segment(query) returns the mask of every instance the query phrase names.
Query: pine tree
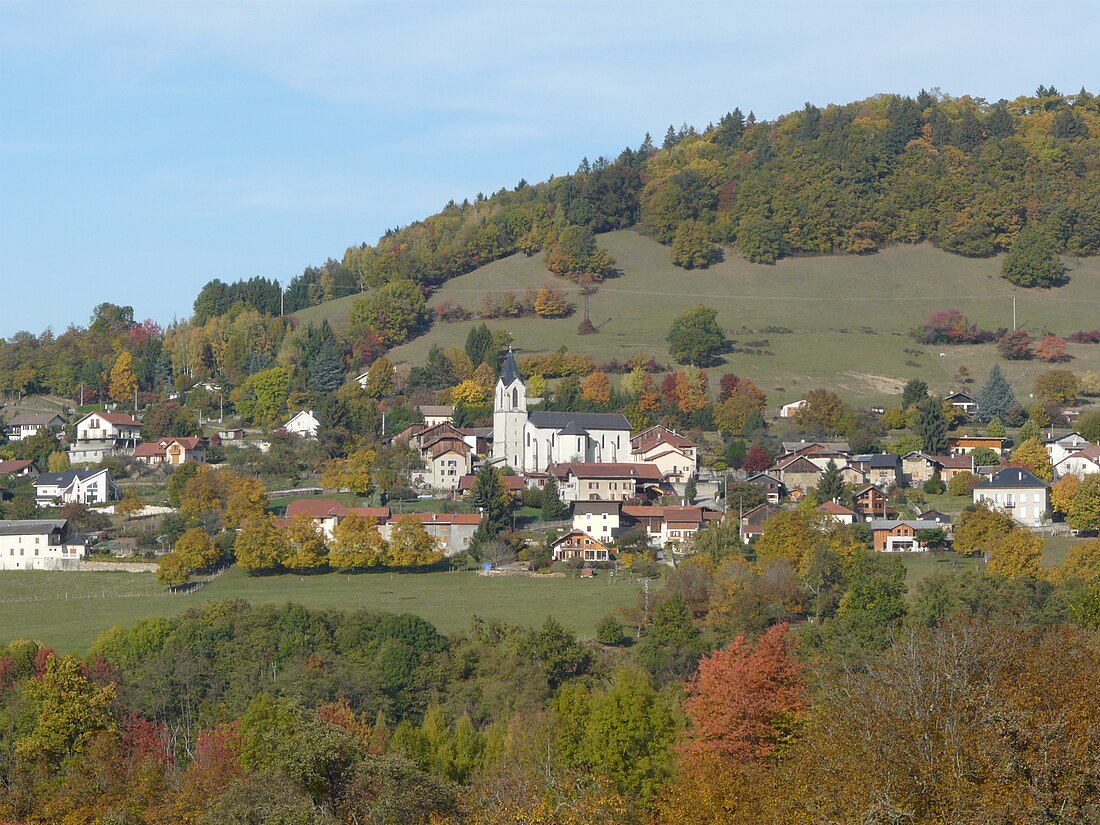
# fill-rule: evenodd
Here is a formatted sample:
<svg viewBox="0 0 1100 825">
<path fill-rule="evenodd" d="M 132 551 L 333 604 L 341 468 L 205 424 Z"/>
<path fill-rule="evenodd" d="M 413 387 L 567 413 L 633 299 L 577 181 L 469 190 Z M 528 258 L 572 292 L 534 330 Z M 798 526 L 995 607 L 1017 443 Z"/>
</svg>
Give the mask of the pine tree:
<svg viewBox="0 0 1100 825">
<path fill-rule="evenodd" d="M 903 410 L 921 402 L 928 397 L 928 386 L 926 382 L 918 378 L 914 378 L 907 382 L 903 390 L 901 406 Z"/>
<path fill-rule="evenodd" d="M 675 128 L 670 124 L 663 140 L 662 149 L 669 149 L 675 146 L 679 141 Z"/>
<path fill-rule="evenodd" d="M 845 489 L 845 483 L 840 470 L 834 460 L 830 459 L 826 465 L 815 489 L 815 496 L 820 502 L 836 501 L 844 495 Z"/>
<path fill-rule="evenodd" d="M 697 485 L 695 476 L 693 474 L 688 480 L 686 485 L 684 494 L 685 504 L 689 506 L 693 505 L 697 497 Z"/>
<path fill-rule="evenodd" d="M 979 392 L 976 399 L 979 420 L 983 422 L 991 422 L 994 418 L 1002 420 L 1008 417 L 1008 413 L 1017 405 L 1017 400 L 999 365 L 994 365 L 991 369 L 985 384 Z"/>
<path fill-rule="evenodd" d="M 491 367 L 493 345 L 492 334 L 486 324 L 482 323 L 478 326 L 471 328 L 466 341 L 465 350 L 470 359 L 472 366 L 476 367 L 482 363 L 490 363 Z"/>
<path fill-rule="evenodd" d="M 494 538 L 510 526 L 509 512 L 511 503 L 505 490 L 499 473 L 492 465 L 485 463 L 480 466 L 475 475 L 475 479 L 469 501 L 482 512 L 482 520 L 471 542 L 474 546 Z"/>
<path fill-rule="evenodd" d="M 931 455 L 942 455 L 948 452 L 948 441 L 947 437 L 948 423 L 944 413 L 942 404 L 937 398 L 927 398 L 918 405 L 919 417 L 917 429 L 922 441 L 922 446 L 925 453 Z"/>
<path fill-rule="evenodd" d="M 565 518 L 569 512 L 569 507 L 562 501 L 557 480 L 554 475 L 550 474 L 543 488 L 543 500 L 542 513 L 544 521 L 555 521 Z"/>
<path fill-rule="evenodd" d="M 326 342 L 310 364 L 310 382 L 314 391 L 320 395 L 326 395 L 333 392 L 340 387 L 343 382 L 345 370 L 343 360 L 337 352 L 331 342 Z"/>
</svg>

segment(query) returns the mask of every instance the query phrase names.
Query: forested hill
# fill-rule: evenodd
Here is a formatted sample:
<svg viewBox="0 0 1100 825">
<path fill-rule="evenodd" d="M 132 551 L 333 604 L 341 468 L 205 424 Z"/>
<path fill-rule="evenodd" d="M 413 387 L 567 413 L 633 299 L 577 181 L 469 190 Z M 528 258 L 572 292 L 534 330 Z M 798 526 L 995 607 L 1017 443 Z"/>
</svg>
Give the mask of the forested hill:
<svg viewBox="0 0 1100 825">
<path fill-rule="evenodd" d="M 1025 224 L 1040 227 L 1062 251 L 1081 256 L 1100 251 L 1100 101 L 1084 90 L 1072 96 L 1041 86 L 1034 94 L 995 103 L 922 92 L 914 98 L 887 94 L 843 105 L 812 106 L 766 123 L 736 109 L 701 131 L 686 125 L 655 142 L 647 136 L 638 149 L 624 149 L 616 159 L 583 160 L 574 174 L 531 185 L 521 180 L 515 188 L 459 204 L 449 203 L 440 213 L 388 233 L 375 245 L 351 246 L 340 259 L 309 269 L 292 281 L 285 295 L 287 312 L 390 281 L 410 279 L 428 288 L 513 252 L 544 253 L 552 271 L 599 277 L 609 262 L 593 258 L 590 234 L 633 225 L 669 246 L 677 264 L 704 267 L 718 256 L 717 244 L 733 248 L 753 262 L 769 263 L 788 255 L 873 252 L 885 245 L 930 240 L 952 253 L 982 258 L 1009 248 Z M 216 282 L 208 285 L 195 305 L 199 321 L 228 307 L 237 296 L 262 311 L 278 303 L 278 286 L 271 281 L 269 295 L 255 282 L 231 288 Z"/>
</svg>

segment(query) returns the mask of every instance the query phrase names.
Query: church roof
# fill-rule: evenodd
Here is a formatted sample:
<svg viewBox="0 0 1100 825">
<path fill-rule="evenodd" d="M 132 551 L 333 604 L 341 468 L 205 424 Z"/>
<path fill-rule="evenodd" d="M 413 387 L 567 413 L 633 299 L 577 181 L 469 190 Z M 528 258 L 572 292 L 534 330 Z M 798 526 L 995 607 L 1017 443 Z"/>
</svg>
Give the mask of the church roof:
<svg viewBox="0 0 1100 825">
<path fill-rule="evenodd" d="M 511 348 L 509 348 L 501 371 L 500 380 L 506 387 L 518 380 L 522 380 Z"/>
<path fill-rule="evenodd" d="M 531 412 L 528 417 L 529 422 L 534 426 L 542 429 L 552 429 L 560 431 L 571 425 L 583 428 L 587 430 L 622 430 L 630 432 L 630 425 L 624 415 L 615 413 L 550 412 Z"/>
<path fill-rule="evenodd" d="M 570 421 L 564 428 L 559 431 L 558 435 L 576 435 L 587 436 L 589 432 L 574 421 Z"/>
</svg>

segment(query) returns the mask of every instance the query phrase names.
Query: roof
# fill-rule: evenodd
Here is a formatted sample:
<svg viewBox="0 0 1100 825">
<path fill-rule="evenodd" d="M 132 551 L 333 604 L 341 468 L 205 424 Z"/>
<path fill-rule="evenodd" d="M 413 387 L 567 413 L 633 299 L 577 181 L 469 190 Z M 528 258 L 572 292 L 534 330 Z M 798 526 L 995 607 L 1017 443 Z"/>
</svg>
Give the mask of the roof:
<svg viewBox="0 0 1100 825">
<path fill-rule="evenodd" d="M 0 520 L 0 535 L 8 536 L 41 534 L 45 532 L 62 531 L 66 525 L 66 520 Z"/>
<path fill-rule="evenodd" d="M 803 455 L 799 455 L 776 464 L 772 469 L 781 472 L 785 472 L 822 473 L 822 468 L 815 464 Z M 800 467 L 794 467 L 800 462 L 804 464 Z"/>
<path fill-rule="evenodd" d="M 575 501 L 572 508 L 573 515 L 584 514 L 613 514 L 618 515 L 621 511 L 622 503 L 617 501 Z"/>
<path fill-rule="evenodd" d="M 575 528 L 559 538 L 552 543 L 552 547 L 557 547 L 572 538 L 576 538 L 583 537 L 591 545 L 601 549 L 609 549 L 606 545 L 583 531 Z"/>
<path fill-rule="evenodd" d="M 0 461 L 0 476 L 6 476 L 16 474 L 34 466 L 33 460 L 18 460 L 14 459 Z"/>
<path fill-rule="evenodd" d="M 1090 446 L 1072 453 L 1062 460 L 1063 462 L 1073 458 L 1081 458 L 1096 462 L 1100 461 L 1100 445 L 1090 445 Z"/>
<path fill-rule="evenodd" d="M 1049 444 L 1059 443 L 1065 441 L 1075 442 L 1079 440 L 1080 442 L 1089 443 L 1079 432 L 1074 431 L 1064 435 L 1055 436 L 1045 439 L 1040 443 Z"/>
<path fill-rule="evenodd" d="M 1016 467 L 1008 467 L 995 473 L 989 481 L 983 482 L 975 486 L 974 490 L 998 488 L 1024 488 L 1047 487 L 1047 483 L 1026 470 Z"/>
<path fill-rule="evenodd" d="M 973 402 L 974 398 L 964 391 L 955 391 L 944 397 L 944 401 L 959 400 L 964 400 L 968 402 Z"/>
<path fill-rule="evenodd" d="M 133 458 L 156 457 L 163 457 L 165 452 L 165 447 L 159 442 L 143 442 L 134 449 Z"/>
<path fill-rule="evenodd" d="M 7 426 L 33 426 L 37 425 L 42 426 L 47 425 L 55 419 L 59 419 L 62 417 L 55 413 L 21 413 L 7 422 Z"/>
<path fill-rule="evenodd" d="M 526 479 L 521 476 L 510 475 L 501 477 L 502 485 L 510 492 L 520 492 L 526 488 Z M 476 480 L 476 475 L 471 474 L 460 477 L 459 482 L 459 491 L 465 492 L 472 489 Z"/>
<path fill-rule="evenodd" d="M 508 386 L 516 381 L 521 381 L 522 379 L 516 363 L 514 355 L 511 346 L 508 351 L 503 364 L 499 380 L 506 386 Z"/>
<path fill-rule="evenodd" d="M 680 448 L 694 448 L 698 446 L 693 441 L 661 425 L 656 425 L 645 430 L 632 437 L 633 452 L 641 452 L 663 443 Z"/>
<path fill-rule="evenodd" d="M 854 511 L 844 506 L 832 501 L 828 501 L 815 508 L 819 511 L 835 515 L 848 515 L 853 516 L 855 515 Z"/>
<path fill-rule="evenodd" d="M 756 484 L 771 482 L 777 485 L 781 484 L 779 479 L 765 472 L 760 472 L 747 477 L 746 482 Z"/>
<path fill-rule="evenodd" d="M 980 436 L 962 435 L 949 436 L 949 442 L 958 443 L 968 441 L 996 441 L 1003 445 L 1007 439 L 1003 437 Z"/>
<path fill-rule="evenodd" d="M 629 432 L 630 426 L 624 415 L 616 413 L 547 412 L 533 412 L 528 415 L 528 420 L 532 425 L 541 429 L 548 429 L 561 430 L 571 424 L 575 424 L 588 430 L 621 430 Z"/>
<path fill-rule="evenodd" d="M 895 468 L 899 462 L 899 456 L 892 454 L 876 454 L 870 456 L 869 463 L 870 468 Z"/>
<path fill-rule="evenodd" d="M 580 426 L 575 421 L 571 421 L 557 433 L 560 435 L 565 435 L 588 436 L 589 434 L 587 430 Z"/>
<path fill-rule="evenodd" d="M 891 530 L 901 525 L 909 526 L 916 530 L 925 529 L 935 529 L 942 528 L 943 525 L 939 522 L 932 520 L 905 520 L 879 519 L 870 521 L 871 530 Z"/>
<path fill-rule="evenodd" d="M 366 518 L 385 519 L 389 517 L 391 512 L 388 507 L 349 507 L 334 499 L 294 499 L 288 505 L 286 511 L 286 518 L 292 518 L 301 514 L 317 519 L 321 519 L 333 517 L 343 517 L 353 514 Z"/>
<path fill-rule="evenodd" d="M 426 524 L 436 523 L 443 524 L 453 524 L 478 525 L 481 521 L 481 514 L 454 514 L 432 513 L 394 513 L 387 521 L 392 524 L 403 519 L 419 521 Z"/>
<path fill-rule="evenodd" d="M 68 487 L 76 479 L 85 480 L 101 473 L 107 472 L 106 469 L 91 469 L 87 470 L 71 470 L 60 473 L 48 473 L 40 474 L 35 482 L 35 486 L 49 486 Z"/>
<path fill-rule="evenodd" d="M 699 506 L 666 506 L 664 509 L 664 518 L 666 522 L 698 524 L 703 523 L 703 508 Z"/>
<path fill-rule="evenodd" d="M 950 515 L 941 512 L 933 509 L 930 509 L 919 514 L 919 519 L 925 521 L 933 521 L 940 524 L 950 524 L 952 520 Z"/>
<path fill-rule="evenodd" d="M 663 474 L 657 466 L 649 463 L 612 463 L 577 462 L 551 465 L 548 470 L 562 479 L 571 473 L 581 478 L 632 478 L 642 481 L 663 481 Z"/>
<path fill-rule="evenodd" d="M 92 417 L 97 417 L 117 426 L 125 426 L 142 427 L 141 422 L 135 419 L 126 413 L 118 412 L 103 411 L 90 413 L 82 418 L 78 424 Z"/>
<path fill-rule="evenodd" d="M 453 416 L 454 412 L 454 406 L 448 405 L 421 405 L 417 408 L 421 414 L 426 417 L 449 416 Z"/>
<path fill-rule="evenodd" d="M 846 454 L 852 452 L 849 443 L 845 441 L 806 441 L 788 441 L 782 442 L 782 446 L 785 452 L 792 453 L 803 451 L 807 448 L 817 447 L 819 451 L 844 453 Z"/>
<path fill-rule="evenodd" d="M 973 457 L 967 453 L 966 455 L 930 456 L 931 460 L 945 468 L 954 469 L 962 469 L 973 470 Z"/>
</svg>

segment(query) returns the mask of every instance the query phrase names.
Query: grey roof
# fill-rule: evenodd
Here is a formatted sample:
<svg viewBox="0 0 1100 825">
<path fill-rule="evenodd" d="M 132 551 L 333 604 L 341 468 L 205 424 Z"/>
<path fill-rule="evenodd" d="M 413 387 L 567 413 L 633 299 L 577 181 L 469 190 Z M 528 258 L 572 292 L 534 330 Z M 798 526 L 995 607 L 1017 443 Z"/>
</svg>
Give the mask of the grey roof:
<svg viewBox="0 0 1100 825">
<path fill-rule="evenodd" d="M 522 380 L 511 347 L 510 347 L 504 361 L 501 372 L 500 380 L 506 387 L 518 380 Z"/>
<path fill-rule="evenodd" d="M 63 531 L 66 525 L 66 520 L 0 520 L 0 535 L 11 536 L 40 534 L 56 530 Z"/>
<path fill-rule="evenodd" d="M 785 452 L 795 452 L 808 446 L 816 445 L 822 447 L 824 452 L 850 453 L 851 449 L 848 441 L 825 441 L 804 440 L 800 441 L 786 441 L 782 442 L 782 447 Z"/>
<path fill-rule="evenodd" d="M 574 422 L 575 421 L 571 421 L 557 433 L 560 435 L 569 435 L 588 436 L 588 431 Z"/>
<path fill-rule="evenodd" d="M 429 416 L 450 416 L 454 414 L 454 406 L 448 405 L 420 405 L 418 408 L 419 412 L 426 417 Z"/>
<path fill-rule="evenodd" d="M 891 454 L 876 454 L 870 456 L 869 465 L 872 468 L 895 468 L 898 464 L 900 459 L 897 455 Z"/>
<path fill-rule="evenodd" d="M 622 502 L 614 501 L 577 501 L 573 503 L 573 514 L 619 514 L 622 506 Z"/>
<path fill-rule="evenodd" d="M 1008 467 L 994 474 L 989 481 L 977 484 L 974 489 L 1009 488 L 1023 488 L 1048 487 L 1047 483 L 1026 470 L 1016 467 Z"/>
<path fill-rule="evenodd" d="M 899 525 L 904 524 L 911 527 L 916 530 L 925 529 L 935 529 L 944 527 L 942 523 L 932 520 L 921 520 L 923 519 L 908 520 L 880 519 L 878 520 L 871 520 L 870 525 L 872 530 L 891 529 Z"/>
<path fill-rule="evenodd" d="M 624 415 L 616 413 L 544 412 L 533 412 L 527 417 L 531 424 L 542 429 L 550 429 L 561 430 L 573 423 L 588 430 L 619 430 L 630 431 L 630 425 Z"/>
<path fill-rule="evenodd" d="M 7 422 L 8 426 L 27 425 L 25 426 L 43 425 L 47 425 L 55 419 L 59 419 L 62 417 L 56 413 L 23 413 L 16 416 Z"/>
<path fill-rule="evenodd" d="M 99 473 L 101 470 L 89 469 L 91 470 L 71 470 L 61 473 L 44 473 L 39 475 L 36 481 L 36 486 L 55 486 L 66 487 L 70 484 L 77 478 L 83 480 Z"/>
</svg>

